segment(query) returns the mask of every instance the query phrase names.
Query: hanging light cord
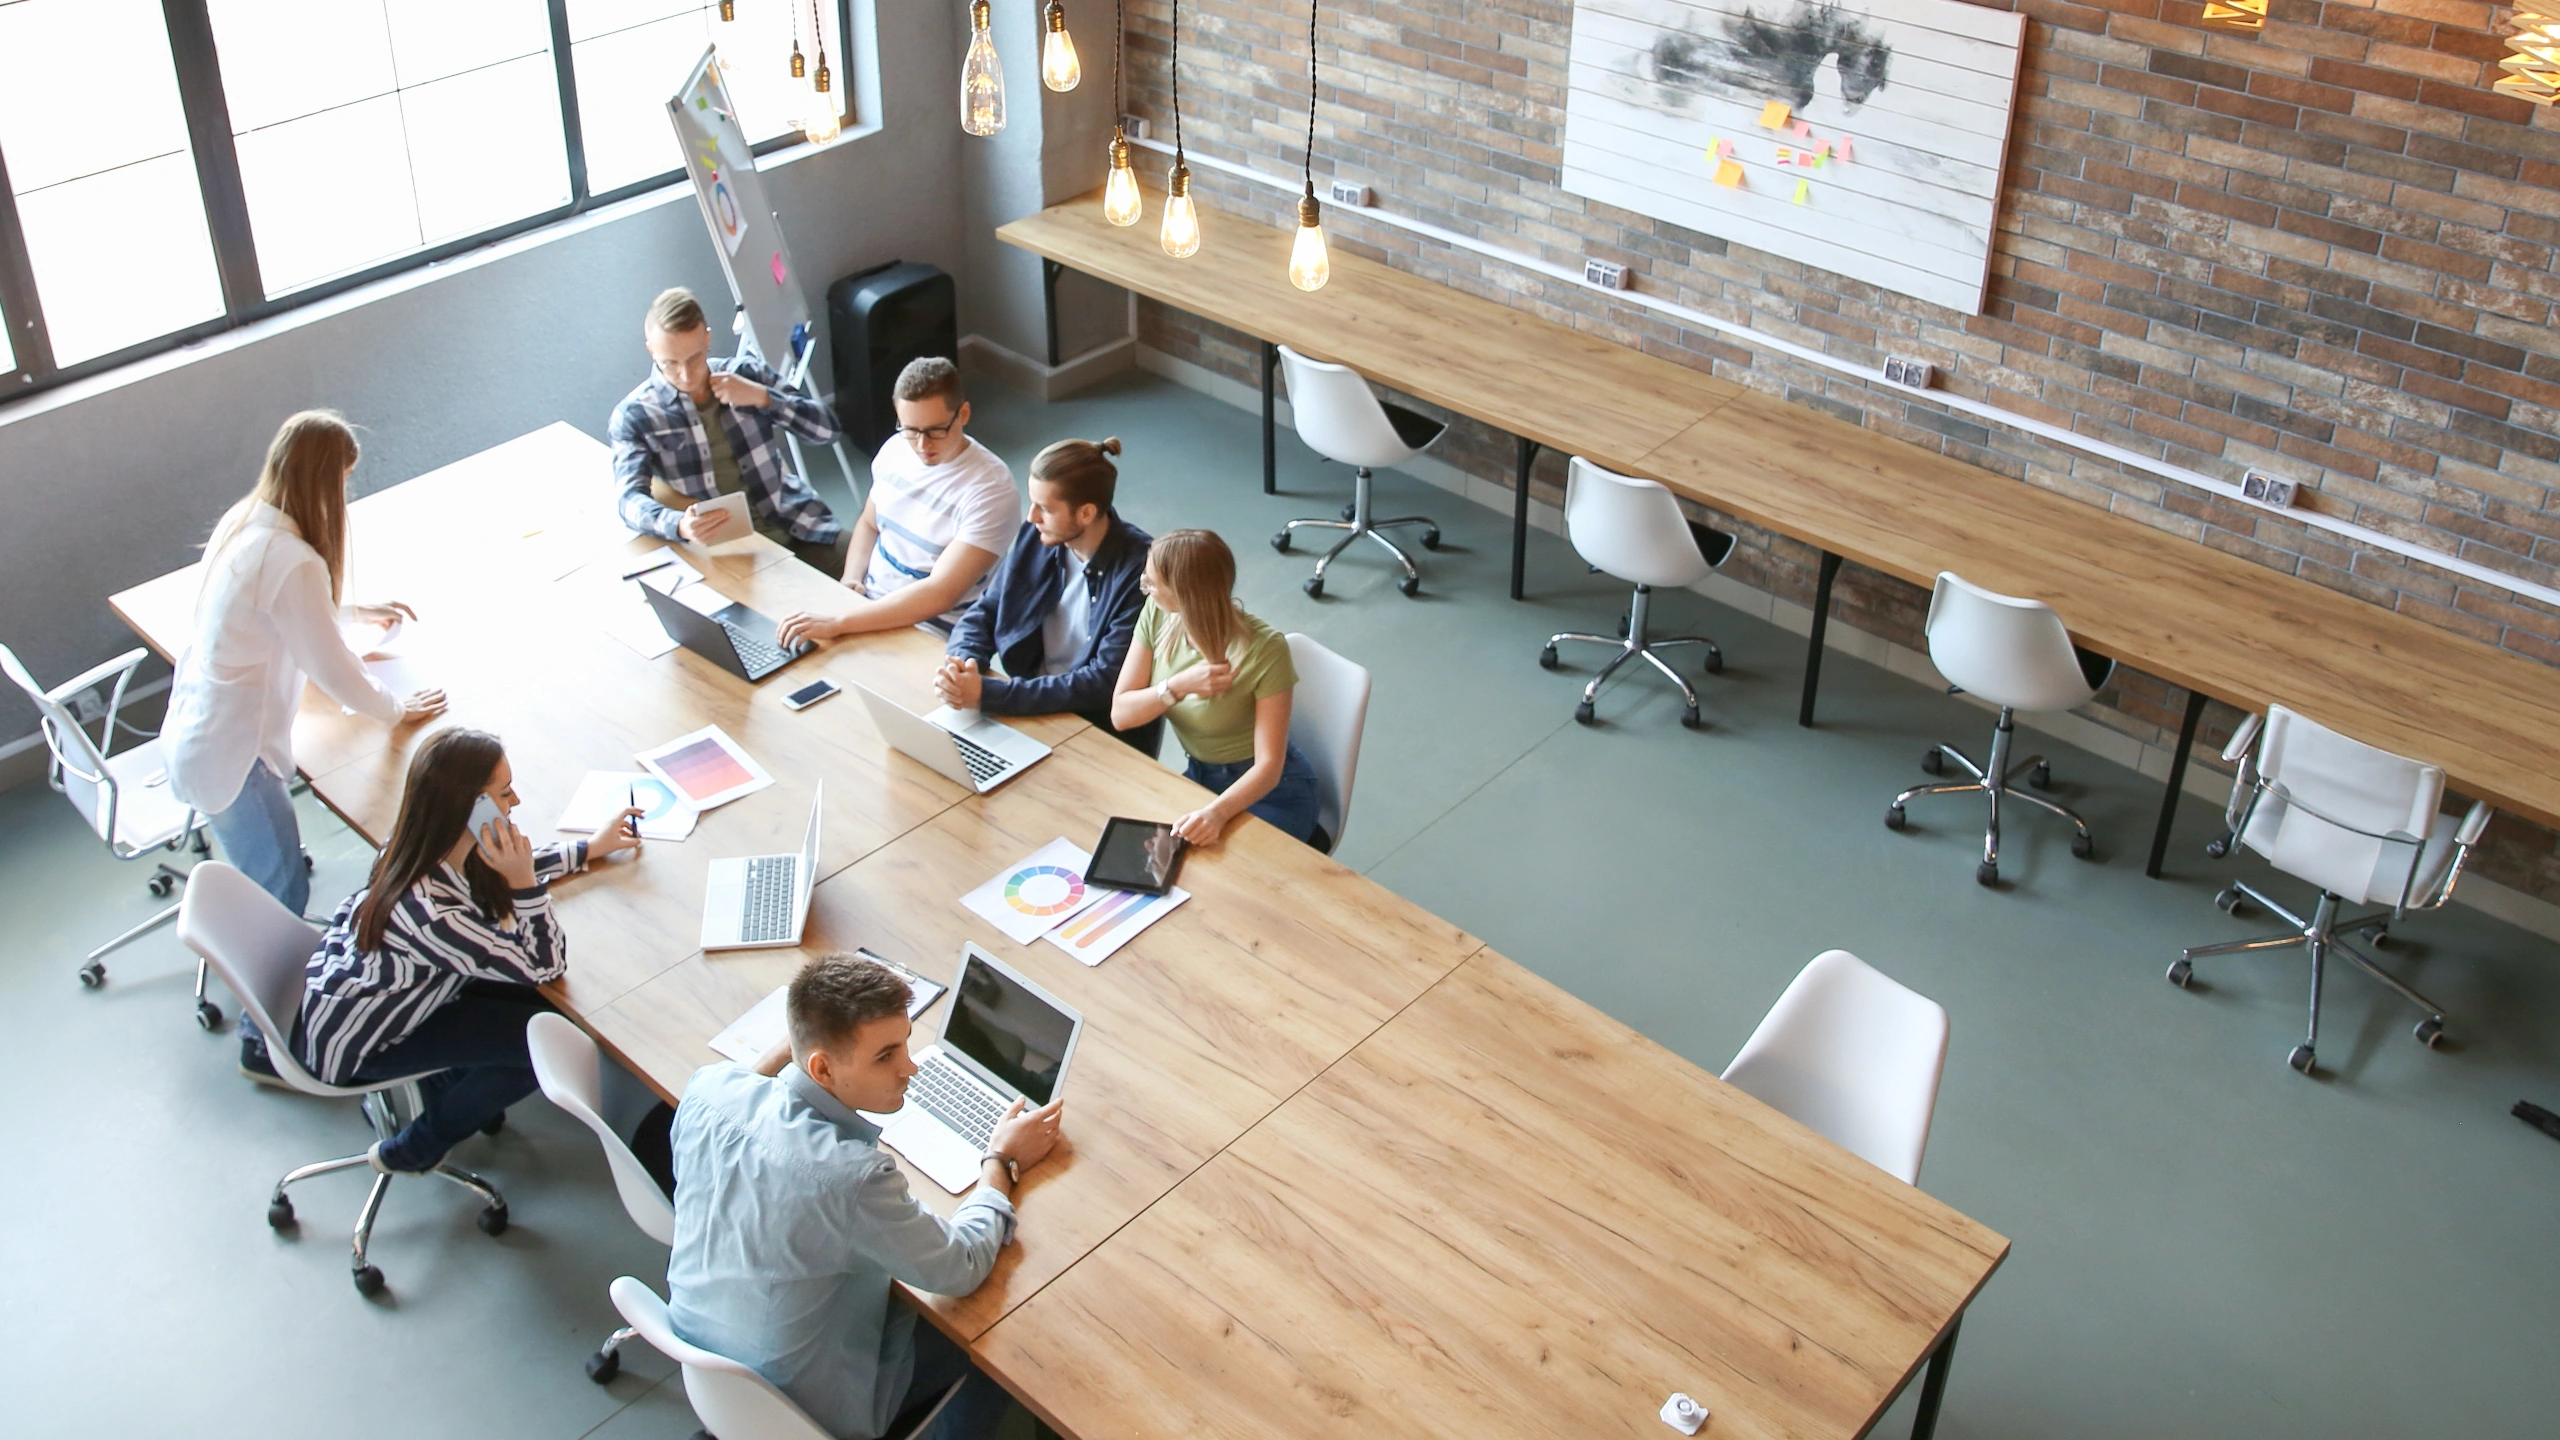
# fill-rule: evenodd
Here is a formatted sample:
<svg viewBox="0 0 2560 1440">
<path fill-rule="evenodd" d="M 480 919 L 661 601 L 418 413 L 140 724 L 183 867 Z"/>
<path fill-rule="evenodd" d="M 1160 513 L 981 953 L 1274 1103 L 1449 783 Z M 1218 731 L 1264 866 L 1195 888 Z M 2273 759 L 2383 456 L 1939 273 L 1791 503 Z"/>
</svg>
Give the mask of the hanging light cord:
<svg viewBox="0 0 2560 1440">
<path fill-rule="evenodd" d="M 1310 0 L 1309 35 L 1309 76 L 1310 86 L 1307 137 L 1304 166 L 1306 182 L 1312 194 L 1312 147 L 1315 131 L 1317 99 L 1317 68 L 1316 49 L 1317 27 L 1317 0 Z"/>
<path fill-rule="evenodd" d="M 1124 6 L 1125 0 L 1115 0 L 1115 37 L 1113 69 L 1115 130 L 1119 128 L 1121 114 L 1125 107 L 1122 80 L 1122 51 L 1125 29 Z"/>
<path fill-rule="evenodd" d="M 1183 160 L 1182 119 L 1179 100 L 1179 44 L 1180 32 L 1179 9 L 1180 0 L 1172 0 L 1172 31 L 1171 52 L 1172 98 L 1176 131 L 1177 164 Z"/>
</svg>

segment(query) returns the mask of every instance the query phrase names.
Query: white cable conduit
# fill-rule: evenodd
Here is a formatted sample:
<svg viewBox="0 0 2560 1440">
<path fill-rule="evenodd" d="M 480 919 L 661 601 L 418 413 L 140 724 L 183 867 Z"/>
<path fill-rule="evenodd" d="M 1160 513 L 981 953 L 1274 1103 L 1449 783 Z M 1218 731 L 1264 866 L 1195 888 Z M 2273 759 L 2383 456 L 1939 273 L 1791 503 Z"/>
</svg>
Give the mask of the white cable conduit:
<svg viewBox="0 0 2560 1440">
<path fill-rule="evenodd" d="M 2239 486 L 1965 396 L 1890 382 L 1883 375 L 1806 346 L 1637 290 L 1618 291 L 1590 284 L 1579 272 L 1374 206 L 1349 205 L 1326 199 L 1327 210 L 1345 211 L 1592 292 L 1612 302 L 1644 308 L 1882 389 L 1892 390 L 2197 490 L 2204 491 L 2374 548 L 2553 606 L 2560 606 L 2560 590 L 2516 577 L 2449 553 L 2434 550 L 2377 530 L 2313 512 L 2271 507 L 2246 499 Z M 1186 156 L 1187 162 L 1295 196 L 1303 179 L 1281 177 L 1206 155 Z M 1173 146 L 1148 137 L 1129 143 L 1171 156 Z"/>
</svg>

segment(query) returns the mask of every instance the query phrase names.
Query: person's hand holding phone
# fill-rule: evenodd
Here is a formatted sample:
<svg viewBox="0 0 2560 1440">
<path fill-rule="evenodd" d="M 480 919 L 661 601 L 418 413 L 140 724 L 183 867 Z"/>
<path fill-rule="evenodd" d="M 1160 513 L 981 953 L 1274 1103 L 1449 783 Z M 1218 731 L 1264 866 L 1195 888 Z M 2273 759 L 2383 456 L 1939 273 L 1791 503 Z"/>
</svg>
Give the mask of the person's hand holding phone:
<svg viewBox="0 0 2560 1440">
<path fill-rule="evenodd" d="M 492 802 L 486 812 L 475 812 L 475 819 L 486 813 L 485 823 L 475 825 L 474 837 L 479 855 L 515 890 L 530 890 L 536 885 L 533 846 L 521 830 Z"/>
</svg>

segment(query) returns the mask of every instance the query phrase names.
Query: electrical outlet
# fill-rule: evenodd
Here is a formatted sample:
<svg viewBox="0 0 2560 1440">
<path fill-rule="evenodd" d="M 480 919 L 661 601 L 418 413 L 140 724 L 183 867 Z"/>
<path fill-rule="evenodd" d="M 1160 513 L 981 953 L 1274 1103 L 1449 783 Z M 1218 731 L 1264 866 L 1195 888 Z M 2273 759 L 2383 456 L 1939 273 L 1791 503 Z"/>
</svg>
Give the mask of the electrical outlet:
<svg viewBox="0 0 2560 1440">
<path fill-rule="evenodd" d="M 1373 205 L 1373 193 L 1371 187 L 1365 184 L 1337 179 L 1331 182 L 1329 188 L 1329 199 L 1331 203 L 1348 206 L 1367 207 Z"/>
<path fill-rule="evenodd" d="M 100 719 L 105 711 L 105 699 L 94 687 L 79 691 L 68 698 L 67 704 L 77 719 L 84 724 L 93 723 Z"/>
<path fill-rule="evenodd" d="M 1628 289 L 1628 274 L 1625 266 L 1619 263 L 1593 258 L 1586 258 L 1584 276 L 1585 282 L 1598 287 L 1622 291 Z"/>
<path fill-rule="evenodd" d="M 1883 374 L 1886 381 L 1922 389 L 1930 388 L 1934 378 L 1934 367 L 1931 363 L 1900 356 L 1890 356 L 1884 367 Z"/>
<path fill-rule="evenodd" d="M 2244 498 L 2278 509 L 2291 508 L 2295 503 L 2298 492 L 2298 482 L 2253 470 L 2244 473 L 2242 488 Z"/>
<path fill-rule="evenodd" d="M 1120 128 L 1128 138 L 1138 140 L 1150 139 L 1152 131 L 1150 122 L 1136 115 L 1124 113 L 1120 118 Z"/>
</svg>

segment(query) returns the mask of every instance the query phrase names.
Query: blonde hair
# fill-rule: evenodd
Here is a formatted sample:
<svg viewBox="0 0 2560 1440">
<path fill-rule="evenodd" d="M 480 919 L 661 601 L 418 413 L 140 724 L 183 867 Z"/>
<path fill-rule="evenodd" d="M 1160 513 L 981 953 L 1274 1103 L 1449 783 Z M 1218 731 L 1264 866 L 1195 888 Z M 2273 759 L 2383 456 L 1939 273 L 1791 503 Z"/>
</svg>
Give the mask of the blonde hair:
<svg viewBox="0 0 2560 1440">
<path fill-rule="evenodd" d="M 1159 582 L 1159 606 L 1175 611 L 1181 631 L 1208 661 L 1224 660 L 1245 635 L 1244 613 L 1232 597 L 1237 568 L 1231 550 L 1215 532 L 1199 529 L 1176 529 L 1154 539 L 1148 563 Z"/>
<path fill-rule="evenodd" d="M 707 320 L 700 303 L 689 289 L 679 286 L 664 290 L 653 300 L 647 311 L 645 324 L 648 330 L 672 334 L 685 334 L 706 328 Z"/>
<path fill-rule="evenodd" d="M 1040 451 L 1031 463 L 1029 478 L 1057 487 L 1071 510 L 1088 505 L 1107 511 L 1115 498 L 1117 470 L 1109 457 L 1122 453 L 1122 444 L 1116 436 L 1097 442 L 1074 439 L 1057 441 Z"/>
<path fill-rule="evenodd" d="M 273 438 L 255 488 L 222 516 L 205 548 L 208 556 L 219 554 L 239 533 L 257 504 L 266 503 L 283 512 L 327 566 L 333 603 L 341 598 L 346 558 L 347 479 L 361 452 L 353 426 L 334 410 L 307 410 L 288 417 Z"/>
</svg>

